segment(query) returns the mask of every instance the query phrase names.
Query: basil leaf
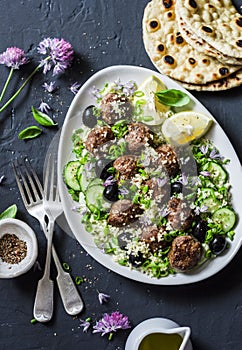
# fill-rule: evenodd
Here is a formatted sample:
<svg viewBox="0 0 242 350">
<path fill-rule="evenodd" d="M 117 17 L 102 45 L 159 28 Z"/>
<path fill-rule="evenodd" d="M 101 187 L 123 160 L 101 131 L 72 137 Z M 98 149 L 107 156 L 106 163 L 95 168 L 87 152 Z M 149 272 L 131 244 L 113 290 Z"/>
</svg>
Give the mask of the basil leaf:
<svg viewBox="0 0 242 350">
<path fill-rule="evenodd" d="M 156 93 L 155 94 L 158 98 L 159 102 L 165 105 L 176 107 L 181 107 L 189 103 L 190 101 L 190 97 L 185 93 L 179 90 L 174 89 L 170 89 L 168 90 L 163 90 Z"/>
<path fill-rule="evenodd" d="M 32 109 L 32 113 L 34 118 L 40 125 L 45 126 L 54 126 L 59 125 L 53 121 L 48 115 L 40 111 L 39 111 L 32 106 L 31 109 Z"/>
<path fill-rule="evenodd" d="M 30 139 L 34 138 L 38 136 L 42 133 L 42 131 L 39 127 L 35 126 L 31 126 L 21 131 L 18 136 L 20 140 L 21 138 L 22 140 L 26 139 Z"/>
<path fill-rule="evenodd" d="M 17 207 L 15 204 L 9 207 L 4 211 L 0 214 L 0 220 L 8 218 L 15 218 L 17 211 Z"/>
</svg>

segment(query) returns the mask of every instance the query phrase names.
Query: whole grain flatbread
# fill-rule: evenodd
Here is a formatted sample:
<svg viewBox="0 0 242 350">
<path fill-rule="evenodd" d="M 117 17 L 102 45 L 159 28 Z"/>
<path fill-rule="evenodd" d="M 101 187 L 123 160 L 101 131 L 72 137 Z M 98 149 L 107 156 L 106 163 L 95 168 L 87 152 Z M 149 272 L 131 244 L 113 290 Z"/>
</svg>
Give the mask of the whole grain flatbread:
<svg viewBox="0 0 242 350">
<path fill-rule="evenodd" d="M 230 0 L 177 0 L 176 7 L 179 8 L 179 13 L 185 22 L 197 36 L 202 38 L 216 49 L 226 55 L 238 58 L 242 58 L 242 16 L 237 11 Z"/>
<path fill-rule="evenodd" d="M 143 19 L 143 37 L 145 48 L 152 61 L 159 71 L 175 79 L 189 83 L 196 84 L 204 84 L 208 82 L 220 79 L 229 75 L 242 67 L 238 66 L 232 66 L 223 64 L 213 57 L 198 52 L 184 40 L 179 31 L 175 13 L 175 0 L 152 0 L 145 8 Z"/>
<path fill-rule="evenodd" d="M 195 49 L 199 52 L 203 53 L 216 58 L 221 62 L 225 64 L 238 65 L 242 65 L 242 59 L 231 57 L 227 55 L 225 55 L 221 52 L 212 47 L 212 46 L 203 39 L 198 37 L 195 33 L 192 32 L 192 28 L 186 23 L 185 22 L 180 15 L 179 11 L 179 7 L 176 6 L 175 8 L 178 25 L 181 34 L 187 42 L 188 43 Z"/>
<path fill-rule="evenodd" d="M 204 84 L 192 84 L 181 82 L 177 82 L 179 83 L 185 88 L 189 90 L 200 91 L 219 91 L 226 90 L 237 87 L 241 85 L 242 85 L 242 70 L 240 70 L 236 72 L 225 78 L 215 81 Z"/>
</svg>

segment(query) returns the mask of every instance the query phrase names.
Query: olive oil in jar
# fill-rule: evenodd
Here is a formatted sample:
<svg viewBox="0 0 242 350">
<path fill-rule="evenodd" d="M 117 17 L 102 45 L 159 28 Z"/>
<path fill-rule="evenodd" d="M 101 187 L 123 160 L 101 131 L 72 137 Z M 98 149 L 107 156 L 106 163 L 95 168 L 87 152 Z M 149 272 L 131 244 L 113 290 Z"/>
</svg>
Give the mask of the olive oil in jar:
<svg viewBox="0 0 242 350">
<path fill-rule="evenodd" d="M 156 333 L 152 333 L 144 337 L 139 346 L 138 350 L 179 350 L 180 346 L 182 342 L 182 337 L 178 334 L 172 334 Z"/>
</svg>

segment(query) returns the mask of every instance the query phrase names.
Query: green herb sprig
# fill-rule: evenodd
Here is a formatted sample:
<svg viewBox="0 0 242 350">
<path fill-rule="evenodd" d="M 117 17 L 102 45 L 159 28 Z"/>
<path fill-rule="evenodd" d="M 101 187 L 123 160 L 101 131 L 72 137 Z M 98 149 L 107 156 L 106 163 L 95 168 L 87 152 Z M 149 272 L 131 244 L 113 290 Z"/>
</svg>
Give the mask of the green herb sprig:
<svg viewBox="0 0 242 350">
<path fill-rule="evenodd" d="M 158 97 L 159 102 L 163 104 L 164 105 L 166 105 L 174 107 L 181 107 L 187 105 L 190 101 L 190 97 L 185 93 L 179 90 L 174 89 L 171 89 L 167 90 L 162 90 L 154 94 Z"/>
</svg>

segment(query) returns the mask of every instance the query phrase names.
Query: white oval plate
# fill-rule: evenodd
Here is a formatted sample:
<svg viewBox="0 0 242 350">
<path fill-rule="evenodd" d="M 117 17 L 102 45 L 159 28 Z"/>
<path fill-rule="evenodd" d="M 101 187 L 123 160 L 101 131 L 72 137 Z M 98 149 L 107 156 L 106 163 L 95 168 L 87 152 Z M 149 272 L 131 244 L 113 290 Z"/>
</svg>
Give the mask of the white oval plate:
<svg viewBox="0 0 242 350">
<path fill-rule="evenodd" d="M 100 71 L 95 74 L 83 85 L 74 99 L 68 111 L 61 133 L 58 154 L 58 170 L 60 189 L 60 193 L 65 215 L 69 225 L 76 238 L 87 252 L 96 260 L 103 265 L 115 272 L 125 277 L 141 282 L 159 285 L 179 285 L 188 284 L 203 280 L 215 274 L 226 266 L 232 259 L 240 248 L 242 241 L 242 225 L 240 220 L 238 220 L 235 237 L 230 247 L 225 253 L 195 269 L 186 273 L 179 273 L 164 278 L 158 279 L 148 276 L 136 270 L 131 270 L 127 267 L 122 266 L 115 262 L 110 255 L 104 254 L 100 249 L 96 247 L 91 234 L 86 232 L 80 221 L 81 221 L 80 214 L 74 212 L 72 209 L 75 204 L 72 200 L 63 181 L 62 176 L 64 166 L 70 159 L 74 159 L 72 152 L 72 144 L 71 137 L 74 130 L 80 128 L 82 111 L 94 102 L 90 92 L 94 85 L 98 88 L 102 88 L 106 82 L 112 82 L 119 79 L 124 83 L 133 80 L 139 85 L 145 79 L 154 74 L 163 81 L 168 88 L 180 89 L 188 94 L 194 103 L 193 110 L 212 116 L 206 108 L 194 97 L 187 91 L 175 82 L 166 76 L 145 68 L 133 66 L 123 66 L 111 66 Z M 241 187 L 242 175 L 242 169 L 238 158 L 228 138 L 214 118 L 214 124 L 209 132 L 206 136 L 212 140 L 223 156 L 230 159 L 229 163 L 226 167 L 229 173 L 232 186 L 231 192 L 233 200 L 232 201 L 235 211 L 239 214 L 241 210 L 242 186 Z"/>
</svg>

